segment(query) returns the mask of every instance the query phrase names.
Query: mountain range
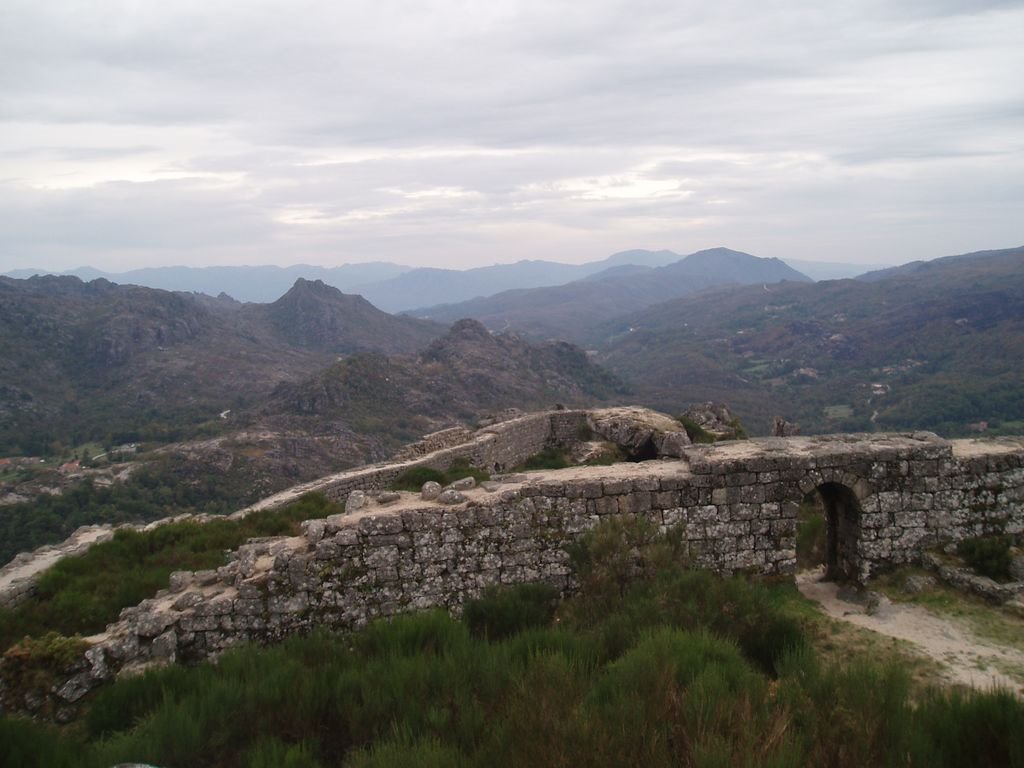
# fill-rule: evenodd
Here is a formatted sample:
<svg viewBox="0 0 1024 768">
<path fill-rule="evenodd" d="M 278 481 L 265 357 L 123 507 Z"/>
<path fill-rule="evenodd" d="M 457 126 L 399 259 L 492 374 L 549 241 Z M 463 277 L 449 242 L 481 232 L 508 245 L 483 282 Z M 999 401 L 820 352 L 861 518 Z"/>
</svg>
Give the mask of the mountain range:
<svg viewBox="0 0 1024 768">
<path fill-rule="evenodd" d="M 608 276 L 668 265 L 684 257 L 668 249 L 655 251 L 636 249 L 619 252 L 607 258 L 579 265 L 539 260 L 524 260 L 511 264 L 499 264 L 467 270 L 416 268 L 385 262 L 374 262 L 325 267 L 308 265 L 274 266 L 150 267 L 115 273 L 84 266 L 61 274 L 75 276 L 85 281 L 103 278 L 119 284 L 130 284 L 167 290 L 201 293 L 214 296 L 224 293 L 239 301 L 265 303 L 274 301 L 286 292 L 297 279 L 319 280 L 346 292 L 360 294 L 380 308 L 390 312 L 406 311 L 433 305 L 456 303 L 509 290 L 558 285 L 595 276 Z M 806 261 L 797 262 L 786 259 L 789 265 L 814 279 L 826 279 L 855 276 L 871 269 L 872 265 Z M 8 272 L 5 276 L 22 279 L 52 273 L 37 269 L 19 269 Z"/>
<path fill-rule="evenodd" d="M 84 522 L 152 519 L 172 511 L 231 511 L 276 490 L 357 464 L 378 460 L 424 433 L 508 409 L 634 402 L 675 414 L 708 399 L 727 403 L 753 435 L 768 432 L 776 415 L 799 423 L 805 432 L 930 429 L 946 435 L 1024 433 L 1024 248 L 961 255 L 872 272 L 855 279 L 814 282 L 782 262 L 720 248 L 678 258 L 670 252 L 623 252 L 566 285 L 516 290 L 419 313 L 446 321 L 387 314 L 360 296 L 342 292 L 321 280 L 298 278 L 275 302 L 243 303 L 229 296 L 170 291 L 64 276 L 0 279 L 0 455 L 61 457 L 55 462 L 5 462 L 0 477 L 5 499 L 76 487 L 71 499 L 59 498 L 44 516 L 37 501 L 0 507 L 0 525 L 11 547 L 28 548 L 60 538 Z M 89 468 L 131 478 L 113 486 L 109 499 L 56 468 L 63 462 L 128 442 L 145 442 L 146 455 L 129 468 Z"/>
<path fill-rule="evenodd" d="M 85 283 L 74 277 L 41 276 L 23 280 L 0 278 L 0 455 L 51 453 L 55 444 L 114 443 L 142 440 L 165 441 L 250 426 L 265 416 L 275 416 L 277 429 L 295 431 L 283 416 L 349 419 L 331 428 L 373 434 L 386 422 L 390 425 L 383 435 L 374 435 L 377 445 L 393 445 L 460 418 L 470 419 L 484 409 L 547 404 L 559 399 L 577 402 L 614 390 L 615 381 L 567 344 L 533 346 L 514 338 L 494 337 L 476 323 L 447 326 L 415 318 L 386 314 L 359 296 L 345 294 L 323 282 L 299 279 L 285 295 L 269 304 L 242 304 L 232 299 L 117 285 L 101 279 Z M 394 384 L 367 386 L 372 370 L 391 370 Z M 330 396 L 321 402 L 305 395 L 323 384 Z M 401 408 L 387 396 L 400 383 Z M 302 427 L 312 433 L 321 430 L 312 422 Z"/>
<path fill-rule="evenodd" d="M 357 296 L 349 296 L 318 281 L 300 280 L 283 296 L 271 304 L 241 304 L 226 297 L 214 298 L 111 283 L 101 278 L 85 284 L 75 277 L 44 276 L 23 280 L 0 278 L 0 449 L 3 453 L 45 453 L 51 441 L 75 444 L 87 441 L 176 437 L 225 410 L 243 408 L 268 395 L 282 381 L 295 380 L 337 360 L 338 356 L 369 351 L 387 354 L 411 353 L 424 347 L 447 329 L 434 323 L 386 314 Z"/>
<path fill-rule="evenodd" d="M 800 422 L 809 432 L 928 429 L 952 436 L 985 429 L 991 432 L 1024 433 L 1024 248 L 966 254 L 864 275 L 863 279 L 721 288 L 666 302 L 596 324 L 580 341 L 598 351 L 595 359 L 632 385 L 637 400 L 672 413 L 695 401 L 713 399 L 727 401 L 753 432 L 765 433 L 776 415 Z"/>
<path fill-rule="evenodd" d="M 591 329 L 607 319 L 717 285 L 730 284 L 768 284 L 783 281 L 810 282 L 809 278 L 776 259 L 764 259 L 723 247 L 697 252 L 660 267 L 631 264 L 611 267 L 579 281 L 557 286 L 507 291 L 483 298 L 446 306 L 434 307 L 414 312 L 418 316 L 444 322 L 463 317 L 473 317 L 494 330 L 511 329 L 543 338 L 554 337 L 573 341 L 588 338 Z"/>
<path fill-rule="evenodd" d="M 147 439 L 165 442 L 271 419 L 283 430 L 311 430 L 313 421 L 284 423 L 314 417 L 367 436 L 384 427 L 385 443 L 489 409 L 621 395 L 620 381 L 632 389 L 631 399 L 672 412 L 707 399 L 727 401 L 756 432 L 764 432 L 775 414 L 800 421 L 810 430 L 926 427 L 961 434 L 971 422 L 1012 423 L 1021 419 L 1023 249 L 975 253 L 868 273 L 858 280 L 814 282 L 780 261 L 720 248 L 679 257 L 670 251 L 627 251 L 589 265 L 582 278 L 563 285 L 506 291 L 488 298 L 418 311 L 423 317 L 389 315 L 358 295 L 346 294 L 320 280 L 297 279 L 284 295 L 270 303 L 241 303 L 230 297 L 168 291 L 67 277 L 0 278 L 0 453 L 46 453 L 54 443 Z M 575 342 L 591 350 L 587 356 L 574 347 L 526 342 L 532 337 Z M 458 340 L 459 355 L 445 355 L 441 339 Z M 618 377 L 607 380 L 594 361 Z M 378 383 L 362 390 L 361 377 Z"/>
</svg>

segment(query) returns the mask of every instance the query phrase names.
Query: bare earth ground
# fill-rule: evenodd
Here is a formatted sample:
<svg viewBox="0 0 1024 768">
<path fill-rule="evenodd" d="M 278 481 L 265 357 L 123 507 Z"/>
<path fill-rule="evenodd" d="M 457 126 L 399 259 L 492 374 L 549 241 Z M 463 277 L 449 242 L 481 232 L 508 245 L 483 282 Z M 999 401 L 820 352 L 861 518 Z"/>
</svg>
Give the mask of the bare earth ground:
<svg viewBox="0 0 1024 768">
<path fill-rule="evenodd" d="M 818 603 L 830 617 L 909 643 L 914 650 L 938 663 L 948 682 L 980 689 L 1001 687 L 1024 696 L 1024 652 L 978 636 L 965 624 L 952 618 L 939 616 L 920 605 L 887 602 L 872 616 L 862 604 L 843 600 L 838 596 L 839 588 L 835 583 L 821 581 L 821 570 L 801 572 L 797 577 L 797 586 L 804 596 Z"/>
</svg>

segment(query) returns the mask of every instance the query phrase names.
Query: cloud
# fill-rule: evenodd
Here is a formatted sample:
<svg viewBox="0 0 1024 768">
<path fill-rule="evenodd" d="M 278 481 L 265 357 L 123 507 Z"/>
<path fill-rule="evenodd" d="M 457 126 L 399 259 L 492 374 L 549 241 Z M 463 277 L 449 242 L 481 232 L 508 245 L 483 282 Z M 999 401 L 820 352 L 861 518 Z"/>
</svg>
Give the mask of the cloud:
<svg viewBox="0 0 1024 768">
<path fill-rule="evenodd" d="M 9 1 L 0 37 L 10 67 L 0 68 L 0 144 L 3 148 L 0 267 L 173 263 L 377 260 L 460 266 L 520 258 L 594 259 L 627 247 L 668 247 L 683 251 L 722 243 L 763 255 L 854 260 L 867 246 L 878 259 L 897 261 L 1024 242 L 1014 211 L 1024 204 L 1019 178 L 1024 170 L 1024 56 L 1017 31 L 1024 26 L 1024 3 L 951 0 L 807 5 L 790 0 L 715 3 L 599 0 L 589 3 L 519 1 L 401 3 L 390 0 L 136 4 L 98 0 Z"/>
</svg>

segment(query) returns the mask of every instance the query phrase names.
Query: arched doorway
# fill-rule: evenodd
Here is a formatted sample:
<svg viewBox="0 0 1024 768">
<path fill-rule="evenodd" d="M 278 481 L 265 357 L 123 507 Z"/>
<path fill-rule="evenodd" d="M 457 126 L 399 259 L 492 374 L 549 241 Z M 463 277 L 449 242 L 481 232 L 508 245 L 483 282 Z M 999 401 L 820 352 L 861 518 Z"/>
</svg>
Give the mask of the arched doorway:
<svg viewBox="0 0 1024 768">
<path fill-rule="evenodd" d="M 797 551 L 798 567 L 806 569 L 824 564 L 825 579 L 832 581 L 859 581 L 860 571 L 859 545 L 860 541 L 860 504 L 854 492 L 848 486 L 835 482 L 824 482 L 805 495 L 801 508 L 797 536 Z"/>
</svg>

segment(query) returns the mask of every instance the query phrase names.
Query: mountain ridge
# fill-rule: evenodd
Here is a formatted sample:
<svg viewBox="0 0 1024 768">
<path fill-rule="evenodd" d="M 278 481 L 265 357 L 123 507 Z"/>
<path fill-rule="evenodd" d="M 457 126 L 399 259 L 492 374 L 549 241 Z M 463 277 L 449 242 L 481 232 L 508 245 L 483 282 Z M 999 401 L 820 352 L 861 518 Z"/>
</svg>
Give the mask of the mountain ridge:
<svg viewBox="0 0 1024 768">
<path fill-rule="evenodd" d="M 598 350 L 598 360 L 633 386 L 641 403 L 670 412 L 691 402 L 715 398 L 725 400 L 755 432 L 765 432 L 775 414 L 800 423 L 810 432 L 928 429 L 948 435 L 963 435 L 986 422 L 989 428 L 1024 431 L 1024 248 L 961 255 L 928 263 L 927 267 L 889 273 L 874 280 L 846 280 L 725 288 L 656 304 L 598 325 L 583 342 Z"/>
<path fill-rule="evenodd" d="M 810 281 L 807 277 L 792 269 L 779 259 L 764 259 L 726 248 L 715 248 L 696 252 L 664 266 L 623 274 L 614 271 L 603 279 L 585 279 L 563 285 L 503 292 L 483 299 L 423 309 L 410 314 L 447 323 L 458 317 L 474 317 L 493 330 L 512 329 L 539 337 L 554 336 L 577 342 L 587 339 L 589 328 L 610 317 L 709 287 L 736 282 L 770 283 L 782 280 Z"/>
</svg>

